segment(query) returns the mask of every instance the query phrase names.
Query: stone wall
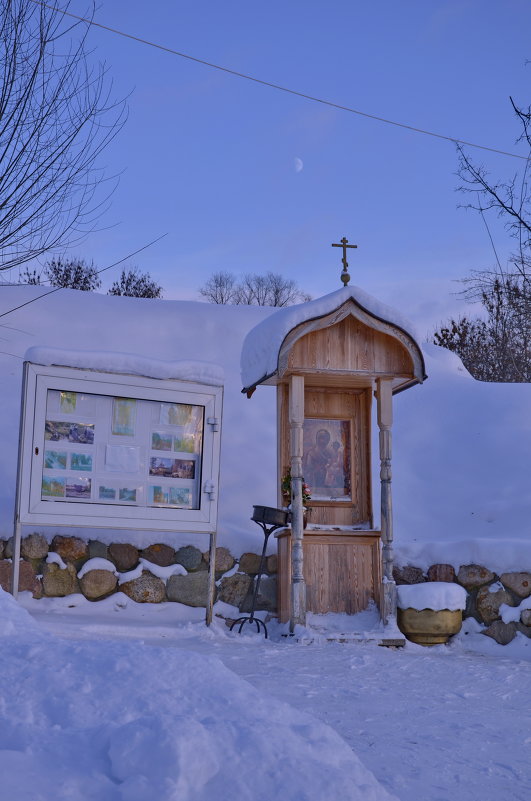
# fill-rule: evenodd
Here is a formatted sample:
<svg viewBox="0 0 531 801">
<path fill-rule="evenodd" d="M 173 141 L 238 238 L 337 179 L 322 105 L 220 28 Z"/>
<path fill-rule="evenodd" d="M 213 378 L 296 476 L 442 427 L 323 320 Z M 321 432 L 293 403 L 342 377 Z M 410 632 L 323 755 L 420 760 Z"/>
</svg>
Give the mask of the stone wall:
<svg viewBox="0 0 531 801">
<path fill-rule="evenodd" d="M 499 609 L 504 604 L 510 607 L 520 607 L 523 601 L 531 596 L 531 571 L 505 572 L 498 575 L 485 567 L 477 564 L 461 565 L 456 573 L 454 567 L 448 564 L 433 564 L 425 573 L 421 568 L 410 565 L 394 568 L 394 577 L 397 584 L 416 584 L 427 581 L 445 581 L 459 583 L 467 592 L 467 604 L 463 617 L 472 617 L 485 627 L 482 633 L 494 639 L 499 643 L 504 645 L 512 641 L 518 631 L 531 638 L 531 609 L 522 609 L 516 613 L 516 621 L 504 622 Z"/>
<path fill-rule="evenodd" d="M 131 544 L 117 543 L 107 545 L 97 540 L 85 541 L 76 537 L 56 535 L 50 545 L 42 535 L 36 533 L 26 536 L 21 543 L 21 553 L 19 591 L 30 591 L 35 598 L 64 596 L 74 593 L 81 593 L 90 601 L 99 600 L 121 591 L 139 603 L 178 602 L 193 607 L 206 606 L 208 583 L 209 551 L 203 553 L 193 545 L 186 545 L 176 550 L 165 544 L 153 544 L 141 551 Z M 260 555 L 246 552 L 237 561 L 226 548 L 221 547 L 216 550 L 216 600 L 235 606 L 243 613 L 250 610 L 254 581 L 259 569 Z M 267 558 L 265 573 L 262 577 L 256 609 L 276 612 L 276 585 L 277 557 L 273 555 Z M 12 540 L 0 541 L 0 585 L 6 590 L 10 590 L 11 572 Z"/>
</svg>

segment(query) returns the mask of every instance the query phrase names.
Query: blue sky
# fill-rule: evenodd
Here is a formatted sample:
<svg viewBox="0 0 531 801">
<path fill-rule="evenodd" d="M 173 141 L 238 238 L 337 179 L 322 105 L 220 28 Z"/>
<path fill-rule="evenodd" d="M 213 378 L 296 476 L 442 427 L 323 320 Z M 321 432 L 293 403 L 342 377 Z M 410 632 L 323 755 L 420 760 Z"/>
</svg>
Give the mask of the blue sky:
<svg viewBox="0 0 531 801">
<path fill-rule="evenodd" d="M 93 28 L 90 38 L 96 57 L 107 62 L 118 96 L 131 92 L 128 123 L 102 158 L 109 172 L 123 172 L 111 206 L 102 224 L 114 226 L 93 234 L 74 251 L 102 267 L 165 232 L 167 237 L 132 261 L 163 284 L 166 298 L 197 299 L 197 288 L 216 270 L 284 273 L 316 297 L 339 287 L 340 251 L 329 246 L 344 235 L 359 247 L 349 259 L 354 283 L 399 308 L 419 324 L 422 334 L 456 308 L 456 281 L 472 268 L 492 266 L 494 257 L 482 221 L 476 214 L 458 209 L 455 145 L 320 105 L 222 73 Z M 221 65 L 387 118 L 505 150 L 526 152 L 514 143 L 519 131 L 509 103 L 509 94 L 522 104 L 529 104 L 531 8 L 527 0 L 383 0 L 372 2 L 353 0 L 269 0 L 261 3 L 241 0 L 160 0 L 151 4 L 134 0 L 102 0 L 96 15 L 97 21 Z M 476 151 L 473 155 L 496 175 L 509 176 L 521 165 L 514 159 Z M 496 220 L 492 222 L 498 248 L 506 256 L 510 244 Z M 74 0 L 71 10 L 84 13 L 86 2 Z"/>
</svg>

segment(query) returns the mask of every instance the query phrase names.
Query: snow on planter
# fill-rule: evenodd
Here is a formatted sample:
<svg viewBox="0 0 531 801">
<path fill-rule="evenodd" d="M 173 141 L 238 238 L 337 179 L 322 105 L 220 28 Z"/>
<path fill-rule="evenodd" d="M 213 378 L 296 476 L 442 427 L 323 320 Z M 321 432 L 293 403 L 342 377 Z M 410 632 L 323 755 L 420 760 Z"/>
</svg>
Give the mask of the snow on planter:
<svg viewBox="0 0 531 801">
<path fill-rule="evenodd" d="M 426 582 L 421 584 L 409 585 L 401 585 L 397 586 L 398 598 L 398 608 L 403 609 L 411 608 L 419 611 L 430 609 L 435 611 L 446 610 L 454 611 L 466 609 L 466 590 L 458 584 L 446 582 Z"/>
</svg>

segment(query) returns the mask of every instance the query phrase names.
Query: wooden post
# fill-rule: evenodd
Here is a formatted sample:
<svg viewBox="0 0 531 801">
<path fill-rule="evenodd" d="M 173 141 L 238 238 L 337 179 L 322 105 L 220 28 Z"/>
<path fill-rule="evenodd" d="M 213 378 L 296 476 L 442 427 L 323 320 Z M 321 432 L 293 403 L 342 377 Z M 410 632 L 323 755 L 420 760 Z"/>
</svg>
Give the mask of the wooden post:
<svg viewBox="0 0 531 801">
<path fill-rule="evenodd" d="M 377 416 L 379 431 L 380 474 L 381 486 L 381 532 L 383 551 L 382 619 L 386 625 L 396 614 L 396 587 L 393 577 L 393 530 L 391 481 L 392 477 L 391 463 L 392 453 L 392 379 L 377 378 Z"/>
<path fill-rule="evenodd" d="M 291 561 L 292 565 L 291 580 L 291 600 L 290 631 L 293 633 L 296 624 L 305 625 L 306 621 L 306 599 L 305 584 L 303 572 L 303 533 L 302 472 L 303 441 L 304 405 L 304 376 L 291 375 L 289 389 L 290 460 L 291 466 L 291 480 L 292 494 L 291 501 L 292 521 L 291 526 L 292 530 Z"/>
</svg>

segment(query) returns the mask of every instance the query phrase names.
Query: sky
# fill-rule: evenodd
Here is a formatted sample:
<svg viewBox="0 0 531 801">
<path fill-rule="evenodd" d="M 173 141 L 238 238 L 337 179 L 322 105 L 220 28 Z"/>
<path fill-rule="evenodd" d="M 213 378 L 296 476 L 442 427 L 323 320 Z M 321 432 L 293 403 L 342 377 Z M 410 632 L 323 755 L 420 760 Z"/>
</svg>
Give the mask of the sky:
<svg viewBox="0 0 531 801">
<path fill-rule="evenodd" d="M 148 271 L 164 288 L 167 299 L 200 299 L 196 290 L 216 271 L 263 273 L 272 270 L 292 279 L 315 298 L 339 288 L 341 250 L 329 247 L 344 236 L 359 247 L 348 255 L 352 282 L 406 313 L 425 334 L 450 314 L 464 310 L 457 281 L 472 269 L 493 267 L 494 256 L 483 222 L 477 214 L 457 207 L 466 200 L 458 192 L 456 145 L 277 91 L 94 28 L 88 37 L 94 58 L 106 62 L 117 98 L 128 95 L 129 117 L 122 131 L 101 158 L 108 174 L 120 174 L 119 184 L 100 227 L 72 252 L 103 267 L 166 233 L 163 239 L 127 263 Z M 100 0 L 95 20 L 207 61 L 372 114 L 499 149 L 527 155 L 516 142 L 519 132 L 508 95 L 524 106 L 529 103 L 531 6 L 524 0 L 417 0 L 360 2 L 356 0 L 270 0 L 265 4 L 238 0 L 162 0 L 149 4 L 135 0 Z M 468 149 L 496 177 L 510 177 L 524 163 L 513 158 Z M 498 220 L 492 219 L 492 232 L 503 261 L 511 245 Z M 70 10 L 84 14 L 87 0 L 73 0 Z M 104 292 L 120 269 L 107 272 Z"/>
</svg>

